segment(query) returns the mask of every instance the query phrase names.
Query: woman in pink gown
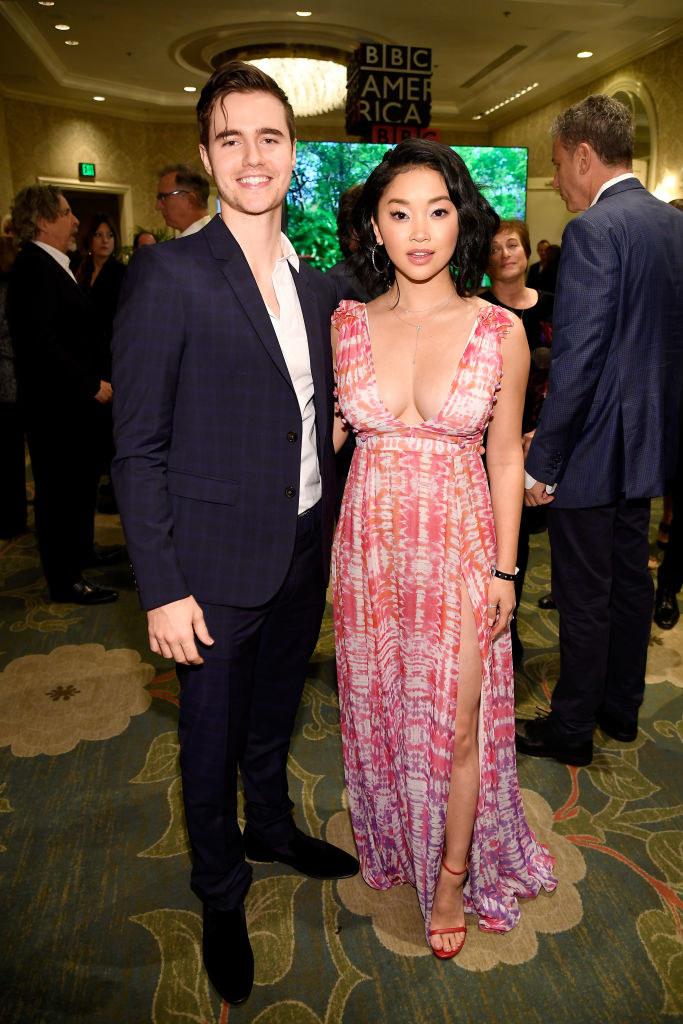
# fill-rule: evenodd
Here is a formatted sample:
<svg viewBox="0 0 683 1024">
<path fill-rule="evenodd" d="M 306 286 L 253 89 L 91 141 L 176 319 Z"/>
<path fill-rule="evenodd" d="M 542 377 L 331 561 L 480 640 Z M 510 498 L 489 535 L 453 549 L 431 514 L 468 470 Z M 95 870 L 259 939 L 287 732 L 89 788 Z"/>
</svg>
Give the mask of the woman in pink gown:
<svg viewBox="0 0 683 1024">
<path fill-rule="evenodd" d="M 506 932 L 520 919 L 517 897 L 554 889 L 553 859 L 528 828 L 520 796 L 515 763 L 513 673 L 508 625 L 514 612 L 515 555 L 523 489 L 521 419 L 529 362 L 527 341 L 517 318 L 475 297 L 499 219 L 474 185 L 463 162 L 448 146 L 411 138 L 390 151 L 368 179 L 358 208 L 359 272 L 387 289 L 370 304 L 343 301 L 332 319 L 338 390 L 337 445 L 352 428 L 357 442 L 340 515 L 333 557 L 336 644 L 345 771 L 352 821 L 364 879 L 378 889 L 408 882 L 416 887 L 430 948 L 442 959 L 453 957 L 465 943 L 465 911 L 478 914 L 480 928 Z M 479 447 L 487 427 L 488 484 Z"/>
</svg>

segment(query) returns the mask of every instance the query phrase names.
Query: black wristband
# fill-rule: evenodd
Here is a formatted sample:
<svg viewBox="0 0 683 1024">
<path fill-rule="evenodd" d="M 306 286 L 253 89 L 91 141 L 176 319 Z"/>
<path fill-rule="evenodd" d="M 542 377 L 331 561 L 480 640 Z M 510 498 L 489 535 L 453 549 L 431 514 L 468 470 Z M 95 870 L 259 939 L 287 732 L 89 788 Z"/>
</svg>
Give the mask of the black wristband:
<svg viewBox="0 0 683 1024">
<path fill-rule="evenodd" d="M 515 568 L 515 573 L 513 574 L 503 572 L 499 570 L 494 565 L 491 569 L 491 576 L 507 581 L 514 582 L 519 571 L 518 567 Z"/>
</svg>

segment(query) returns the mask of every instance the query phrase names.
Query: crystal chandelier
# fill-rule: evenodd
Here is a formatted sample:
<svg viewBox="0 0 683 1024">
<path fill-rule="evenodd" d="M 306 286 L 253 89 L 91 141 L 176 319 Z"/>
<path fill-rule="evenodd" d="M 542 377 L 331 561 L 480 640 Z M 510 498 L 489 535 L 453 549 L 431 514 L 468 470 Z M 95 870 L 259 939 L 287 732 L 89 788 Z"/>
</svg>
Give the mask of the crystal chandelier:
<svg viewBox="0 0 683 1024">
<path fill-rule="evenodd" d="M 293 108 L 295 116 L 302 117 L 318 115 L 344 106 L 346 97 L 347 70 L 345 66 L 333 60 L 316 59 L 308 57 L 265 57 L 247 60 L 273 78 L 286 94 Z"/>
<path fill-rule="evenodd" d="M 346 103 L 347 69 L 350 52 L 337 47 L 303 41 L 294 43 L 257 41 L 253 43 L 247 43 L 214 53 L 210 58 L 211 66 L 216 69 L 233 60 L 240 60 L 256 66 L 275 80 L 286 94 L 297 117 L 309 117 L 344 108 Z"/>
</svg>

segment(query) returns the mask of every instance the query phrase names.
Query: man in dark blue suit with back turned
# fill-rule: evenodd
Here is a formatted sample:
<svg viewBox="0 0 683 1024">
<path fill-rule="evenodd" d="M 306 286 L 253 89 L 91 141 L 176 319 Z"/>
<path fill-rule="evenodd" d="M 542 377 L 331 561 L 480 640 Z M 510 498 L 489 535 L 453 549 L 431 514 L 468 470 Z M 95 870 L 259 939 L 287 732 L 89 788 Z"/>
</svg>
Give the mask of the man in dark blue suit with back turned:
<svg viewBox="0 0 683 1024">
<path fill-rule="evenodd" d="M 636 739 L 639 709 L 643 697 L 654 588 L 648 569 L 649 498 L 662 494 L 676 464 L 683 353 L 683 312 L 681 305 L 683 242 L 680 213 L 647 192 L 632 174 L 633 126 L 628 109 L 610 97 L 595 94 L 558 115 L 552 126 L 555 185 L 570 211 L 585 211 L 565 227 L 554 313 L 552 359 L 547 398 L 527 456 L 526 504 L 547 505 L 554 596 L 560 615 L 560 676 L 552 696 L 550 716 L 517 723 L 517 751 L 578 766 L 591 763 L 594 725 L 621 743 Z"/>
<path fill-rule="evenodd" d="M 116 451 L 112 474 L 153 651 L 175 660 L 181 685 L 179 720 L 180 758 L 187 825 L 193 853 L 192 888 L 204 904 L 203 960 L 212 984 L 227 1002 L 242 1003 L 252 990 L 254 967 L 243 907 L 252 872 L 245 859 L 282 862 L 314 878 L 347 877 L 359 870 L 356 858 L 295 828 L 285 772 L 288 748 L 308 664 L 316 642 L 324 608 L 334 511 L 335 475 L 332 443 L 333 397 L 330 318 L 339 298 L 336 284 L 299 261 L 280 228 L 281 211 L 296 157 L 292 108 L 275 82 L 256 68 L 235 61 L 218 70 L 204 87 L 197 107 L 203 164 L 215 179 L 222 210 L 203 230 L 182 239 L 140 250 L 131 262 L 120 304 L 113 341 Z M 244 782 L 246 828 L 243 836 L 237 822 L 237 766 Z"/>
</svg>

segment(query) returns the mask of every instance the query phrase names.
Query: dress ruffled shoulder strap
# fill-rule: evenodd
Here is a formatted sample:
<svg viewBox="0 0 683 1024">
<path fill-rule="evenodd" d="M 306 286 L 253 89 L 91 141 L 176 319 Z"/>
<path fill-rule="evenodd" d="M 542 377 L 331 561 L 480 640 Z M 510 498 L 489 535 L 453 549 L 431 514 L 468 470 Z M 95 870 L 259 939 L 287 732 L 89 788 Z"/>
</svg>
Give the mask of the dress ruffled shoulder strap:
<svg viewBox="0 0 683 1024">
<path fill-rule="evenodd" d="M 341 332 L 344 325 L 352 325 L 361 320 L 364 314 L 365 304 L 356 300 L 345 299 L 341 301 L 339 305 L 332 315 L 332 326 Z"/>
<path fill-rule="evenodd" d="M 493 331 L 503 338 L 508 333 L 512 325 L 512 321 L 506 310 L 499 306 L 491 304 L 487 304 L 479 313 L 479 323 L 480 327 Z"/>
</svg>

